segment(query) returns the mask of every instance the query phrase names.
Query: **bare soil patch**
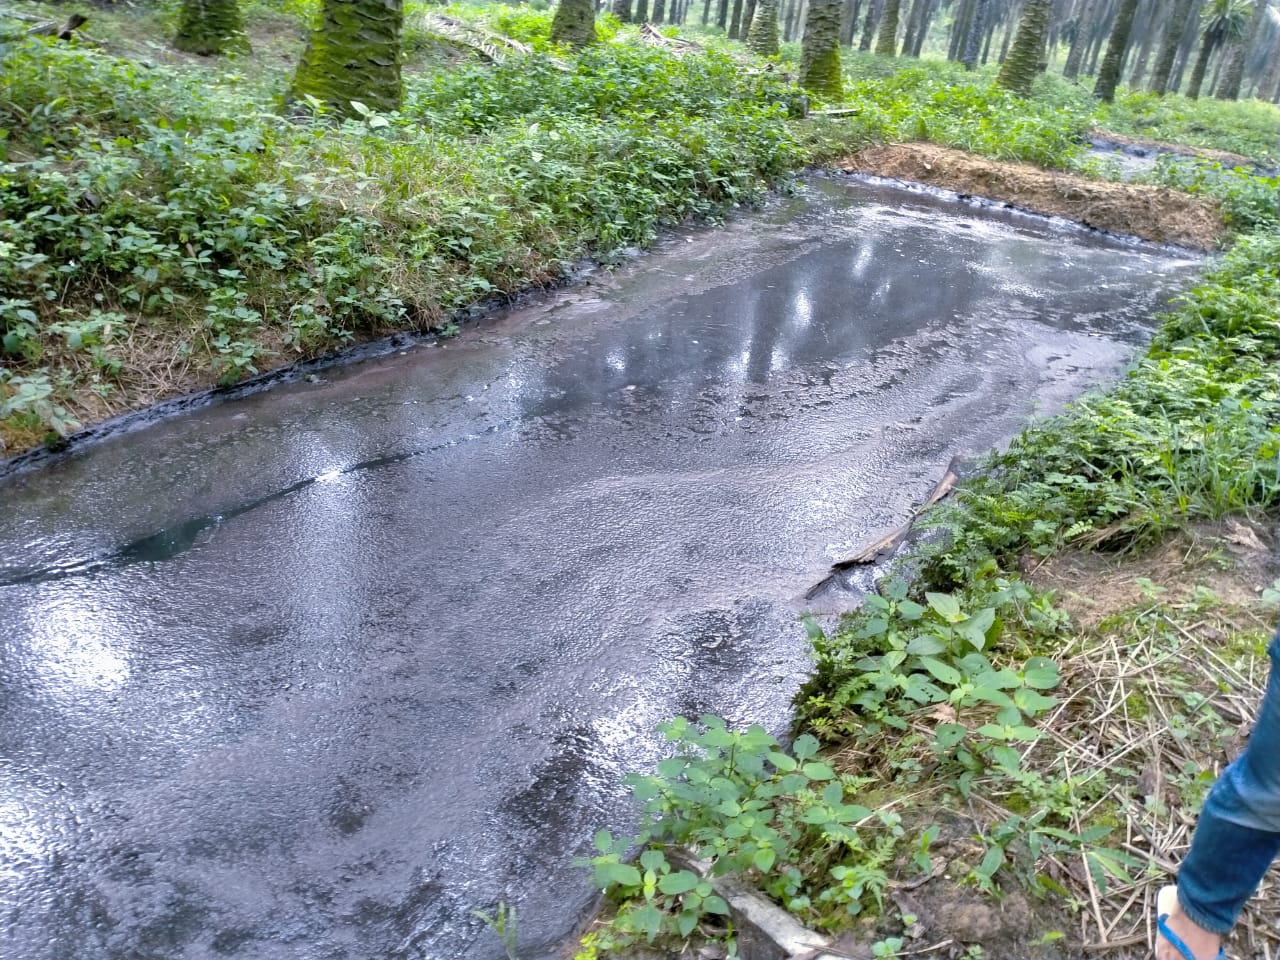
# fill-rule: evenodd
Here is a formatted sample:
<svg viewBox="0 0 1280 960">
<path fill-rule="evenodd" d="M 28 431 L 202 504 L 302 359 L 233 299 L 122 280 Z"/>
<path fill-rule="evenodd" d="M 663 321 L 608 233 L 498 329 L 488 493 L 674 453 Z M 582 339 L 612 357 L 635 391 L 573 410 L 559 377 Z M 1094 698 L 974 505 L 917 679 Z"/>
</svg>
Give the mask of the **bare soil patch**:
<svg viewBox="0 0 1280 960">
<path fill-rule="evenodd" d="M 1280 575 L 1280 564 L 1273 533 L 1266 524 L 1230 516 L 1220 521 L 1194 523 L 1176 533 L 1156 550 L 1140 555 L 1117 555 L 1088 550 L 1067 551 L 1038 566 L 1028 565 L 1028 580 L 1041 589 L 1054 590 L 1059 606 L 1066 610 L 1079 630 L 1098 631 L 1107 621 L 1159 594 L 1165 604 L 1182 605 L 1211 592 L 1223 610 L 1252 611 L 1262 591 Z M 1247 626 L 1254 629 L 1269 626 L 1250 611 Z"/>
<path fill-rule="evenodd" d="M 954 149 L 921 143 L 870 147 L 836 164 L 845 171 L 916 181 L 960 193 L 1000 201 L 1036 212 L 1064 217 L 1107 232 L 1137 236 L 1147 240 L 1203 250 L 1214 249 L 1226 233 L 1222 212 L 1214 201 L 1162 187 L 1097 181 L 1073 174 L 1045 170 L 1028 164 L 1002 162 L 976 157 Z"/>
</svg>

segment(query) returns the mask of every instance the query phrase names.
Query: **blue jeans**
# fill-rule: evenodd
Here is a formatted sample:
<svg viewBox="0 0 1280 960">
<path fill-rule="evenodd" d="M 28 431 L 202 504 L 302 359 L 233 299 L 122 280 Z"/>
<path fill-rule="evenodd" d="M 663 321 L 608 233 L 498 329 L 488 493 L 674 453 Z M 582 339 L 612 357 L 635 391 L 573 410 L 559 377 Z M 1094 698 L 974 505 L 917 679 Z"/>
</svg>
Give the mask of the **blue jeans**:
<svg viewBox="0 0 1280 960">
<path fill-rule="evenodd" d="M 1207 931 L 1224 935 L 1232 928 L 1246 900 L 1253 894 L 1280 849 L 1280 630 L 1269 646 L 1271 669 L 1258 720 L 1243 753 L 1222 774 L 1210 792 L 1196 826 L 1190 850 L 1177 877 L 1179 901 L 1188 918 Z"/>
</svg>

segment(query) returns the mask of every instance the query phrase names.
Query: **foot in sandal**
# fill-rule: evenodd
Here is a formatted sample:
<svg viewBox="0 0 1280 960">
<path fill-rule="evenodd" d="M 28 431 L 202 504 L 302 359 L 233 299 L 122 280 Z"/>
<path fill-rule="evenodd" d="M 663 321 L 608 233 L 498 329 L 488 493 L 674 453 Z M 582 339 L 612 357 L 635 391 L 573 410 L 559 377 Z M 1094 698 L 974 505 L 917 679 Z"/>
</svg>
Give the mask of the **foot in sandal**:
<svg viewBox="0 0 1280 960">
<path fill-rule="evenodd" d="M 1206 931 L 1191 921 L 1182 911 L 1177 898 L 1176 886 L 1166 886 L 1159 891 L 1156 910 L 1158 931 L 1156 936 L 1155 953 L 1156 960 L 1223 960 L 1225 955 L 1222 949 L 1220 936 Z"/>
</svg>

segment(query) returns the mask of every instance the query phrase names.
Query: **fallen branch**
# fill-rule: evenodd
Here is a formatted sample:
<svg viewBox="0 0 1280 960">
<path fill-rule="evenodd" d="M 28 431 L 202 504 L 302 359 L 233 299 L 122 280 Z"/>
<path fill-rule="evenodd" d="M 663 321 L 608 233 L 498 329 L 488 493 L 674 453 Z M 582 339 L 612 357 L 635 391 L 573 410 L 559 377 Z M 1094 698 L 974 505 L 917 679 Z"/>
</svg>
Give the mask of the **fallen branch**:
<svg viewBox="0 0 1280 960">
<path fill-rule="evenodd" d="M 53 36 L 62 41 L 67 41 L 71 39 L 74 32 L 87 22 L 88 18 L 81 14 L 76 13 L 70 15 L 66 21 L 60 26 L 54 21 L 45 21 L 27 30 L 27 36 Z"/>
<path fill-rule="evenodd" d="M 855 566 L 871 564 L 895 549 L 910 531 L 923 512 L 943 499 L 951 492 L 959 478 L 959 457 L 953 457 L 942 476 L 927 499 L 914 510 L 907 521 L 867 547 L 852 556 L 833 563 L 829 575 L 805 593 L 805 599 L 811 599 L 834 580 L 840 579 L 839 574 Z"/>
<path fill-rule="evenodd" d="M 691 52 L 698 53 L 704 52 L 705 48 L 695 42 L 678 37 L 667 37 L 646 21 L 640 28 L 640 35 L 642 42 L 670 50 L 678 55 Z"/>
</svg>

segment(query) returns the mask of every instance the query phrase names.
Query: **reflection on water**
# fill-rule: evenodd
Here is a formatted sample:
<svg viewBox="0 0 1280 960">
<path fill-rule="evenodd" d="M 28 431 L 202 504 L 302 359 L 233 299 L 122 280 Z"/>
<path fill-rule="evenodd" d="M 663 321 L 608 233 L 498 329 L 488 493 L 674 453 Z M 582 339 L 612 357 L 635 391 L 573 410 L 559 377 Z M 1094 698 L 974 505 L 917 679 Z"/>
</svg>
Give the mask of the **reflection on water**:
<svg viewBox="0 0 1280 960">
<path fill-rule="evenodd" d="M 1146 250 L 1077 242 L 1016 217 L 988 221 L 937 201 L 819 183 L 808 196 L 718 231 L 680 235 L 652 258 L 434 345 L 177 418 L 88 448 L 42 471 L 0 480 L 0 765 L 7 786 L 0 796 L 0 956 L 325 958 L 501 956 L 501 947 L 472 912 L 504 900 L 518 906 L 524 957 L 551 955 L 591 899 L 585 872 L 571 866 L 600 825 L 624 830 L 632 814 L 619 777 L 661 755 L 652 726 L 674 713 L 716 712 L 782 730 L 807 660 L 796 600 L 838 556 L 905 518 L 954 454 L 1000 443 L 1037 404 L 1051 407 L 1117 367 L 1194 265 Z"/>
</svg>

